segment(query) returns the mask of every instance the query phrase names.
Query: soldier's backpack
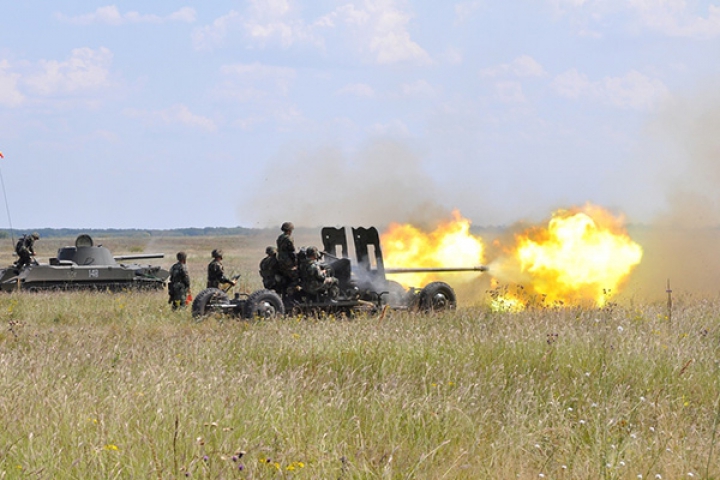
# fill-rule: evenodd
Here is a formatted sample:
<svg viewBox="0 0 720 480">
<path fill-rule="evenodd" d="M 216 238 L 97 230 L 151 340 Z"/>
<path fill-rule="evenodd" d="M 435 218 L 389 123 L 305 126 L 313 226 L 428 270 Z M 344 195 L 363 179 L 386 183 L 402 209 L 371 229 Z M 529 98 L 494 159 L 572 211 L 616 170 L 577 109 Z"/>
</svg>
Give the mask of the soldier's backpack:
<svg viewBox="0 0 720 480">
<path fill-rule="evenodd" d="M 19 255 L 21 255 L 27 251 L 27 249 L 25 246 L 25 236 L 22 236 L 17 242 L 15 248 L 15 252 Z"/>
</svg>

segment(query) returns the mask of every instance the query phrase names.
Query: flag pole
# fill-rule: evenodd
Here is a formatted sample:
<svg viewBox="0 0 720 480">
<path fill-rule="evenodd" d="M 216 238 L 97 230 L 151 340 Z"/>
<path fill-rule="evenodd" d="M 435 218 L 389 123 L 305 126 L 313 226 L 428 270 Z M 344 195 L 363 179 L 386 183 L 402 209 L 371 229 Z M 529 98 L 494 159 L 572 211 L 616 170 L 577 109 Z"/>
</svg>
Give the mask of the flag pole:
<svg viewBox="0 0 720 480">
<path fill-rule="evenodd" d="M 11 247 L 14 247 L 15 242 L 14 241 L 14 231 L 12 225 L 11 217 L 5 187 L 1 169 L 0 170 L 0 184 L 2 187 L 3 195 L 4 199 L 10 228 L 11 238 Z M 4 158 L 4 155 L 0 151 L 0 158 Z"/>
</svg>

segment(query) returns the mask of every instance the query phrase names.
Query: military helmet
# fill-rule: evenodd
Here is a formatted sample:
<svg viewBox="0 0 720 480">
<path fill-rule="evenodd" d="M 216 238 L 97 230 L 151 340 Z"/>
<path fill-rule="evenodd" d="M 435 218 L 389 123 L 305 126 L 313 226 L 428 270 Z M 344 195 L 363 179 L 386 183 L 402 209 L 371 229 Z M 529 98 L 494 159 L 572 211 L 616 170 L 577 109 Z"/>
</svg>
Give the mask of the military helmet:
<svg viewBox="0 0 720 480">
<path fill-rule="evenodd" d="M 31 236 L 33 239 L 38 240 L 40 237 L 39 233 L 35 232 L 33 232 Z"/>
<path fill-rule="evenodd" d="M 314 246 L 311 246 L 306 249 L 306 256 L 309 258 L 318 258 L 319 254 L 319 252 L 318 248 Z"/>
<path fill-rule="evenodd" d="M 274 255 L 276 252 L 276 248 L 272 246 L 268 246 L 265 251 L 266 255 Z"/>
<path fill-rule="evenodd" d="M 223 251 L 220 249 L 214 249 L 212 252 L 212 257 L 215 258 L 222 258 L 223 256 Z"/>
<path fill-rule="evenodd" d="M 294 230 L 294 224 L 291 222 L 284 222 L 281 226 L 281 230 L 284 232 L 286 232 Z"/>
<path fill-rule="evenodd" d="M 183 251 L 181 251 L 176 254 L 176 256 L 177 260 L 183 262 L 181 261 L 186 261 L 187 257 L 187 254 Z"/>
</svg>

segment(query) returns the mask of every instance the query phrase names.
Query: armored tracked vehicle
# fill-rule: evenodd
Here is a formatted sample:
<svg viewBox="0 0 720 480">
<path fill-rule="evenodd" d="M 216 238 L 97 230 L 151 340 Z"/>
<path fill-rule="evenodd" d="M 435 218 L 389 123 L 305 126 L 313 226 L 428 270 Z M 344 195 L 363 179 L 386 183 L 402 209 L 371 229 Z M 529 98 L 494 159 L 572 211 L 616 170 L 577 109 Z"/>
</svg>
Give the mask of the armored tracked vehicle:
<svg viewBox="0 0 720 480">
<path fill-rule="evenodd" d="M 137 254 L 113 256 L 107 248 L 101 245 L 95 246 L 90 235 L 81 235 L 76 238 L 75 246 L 67 246 L 59 249 L 56 257 L 50 259 L 49 264 L 35 263 L 18 269 L 12 265 L 0 271 L 0 290 L 4 291 L 25 290 L 29 291 L 50 290 L 70 290 L 87 289 L 115 291 L 129 289 L 157 289 L 165 287 L 170 273 L 158 266 L 124 263 L 128 260 L 163 258 L 165 254 Z"/>
<path fill-rule="evenodd" d="M 325 258 L 330 270 L 338 280 L 339 292 L 334 296 L 327 294 L 310 294 L 302 289 L 299 282 L 292 282 L 274 290 L 264 289 L 248 294 L 236 293 L 231 300 L 225 290 L 214 288 L 205 289 L 195 297 L 192 307 L 192 315 L 197 319 L 215 313 L 229 314 L 242 318 L 266 317 L 270 318 L 287 314 L 297 315 L 344 314 L 349 316 L 362 311 L 372 313 L 388 308 L 399 310 L 438 311 L 456 308 L 457 300 L 453 288 L 445 282 L 432 282 L 422 288 L 411 288 L 407 290 L 398 283 L 387 279 L 386 274 L 433 272 L 487 271 L 487 267 L 483 266 L 452 268 L 427 268 L 385 269 L 377 228 L 351 228 L 357 262 L 353 264 L 350 259 L 345 228 L 324 227 L 321 232 Z"/>
</svg>

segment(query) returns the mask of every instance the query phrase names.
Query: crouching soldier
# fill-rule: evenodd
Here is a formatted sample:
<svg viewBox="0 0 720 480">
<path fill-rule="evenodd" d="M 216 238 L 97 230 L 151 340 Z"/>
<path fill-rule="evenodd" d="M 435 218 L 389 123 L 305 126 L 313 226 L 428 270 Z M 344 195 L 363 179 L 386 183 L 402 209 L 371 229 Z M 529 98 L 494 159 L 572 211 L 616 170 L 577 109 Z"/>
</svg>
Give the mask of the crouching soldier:
<svg viewBox="0 0 720 480">
<path fill-rule="evenodd" d="M 269 245 L 266 249 L 266 257 L 260 262 L 259 266 L 264 288 L 277 290 L 282 280 L 282 276 L 280 274 L 276 248 Z"/>
<path fill-rule="evenodd" d="M 190 279 L 186 264 L 187 254 L 182 251 L 177 253 L 176 257 L 178 261 L 170 268 L 170 277 L 168 286 L 169 302 L 172 306 L 173 310 L 186 306 L 190 285 Z"/>
<path fill-rule="evenodd" d="M 29 235 L 25 235 L 19 239 L 16 245 L 15 250 L 19 258 L 15 263 L 16 268 L 20 269 L 27 265 L 30 265 L 35 260 L 31 258 L 35 256 L 34 245 L 35 241 L 40 239 L 40 235 L 36 232 Z"/>
<path fill-rule="evenodd" d="M 312 295 L 327 294 L 332 299 L 336 299 L 339 294 L 338 279 L 330 274 L 327 266 L 319 263 L 319 252 L 317 247 L 311 246 L 306 249 L 306 259 L 302 263 L 300 273 L 303 290 Z"/>
</svg>

